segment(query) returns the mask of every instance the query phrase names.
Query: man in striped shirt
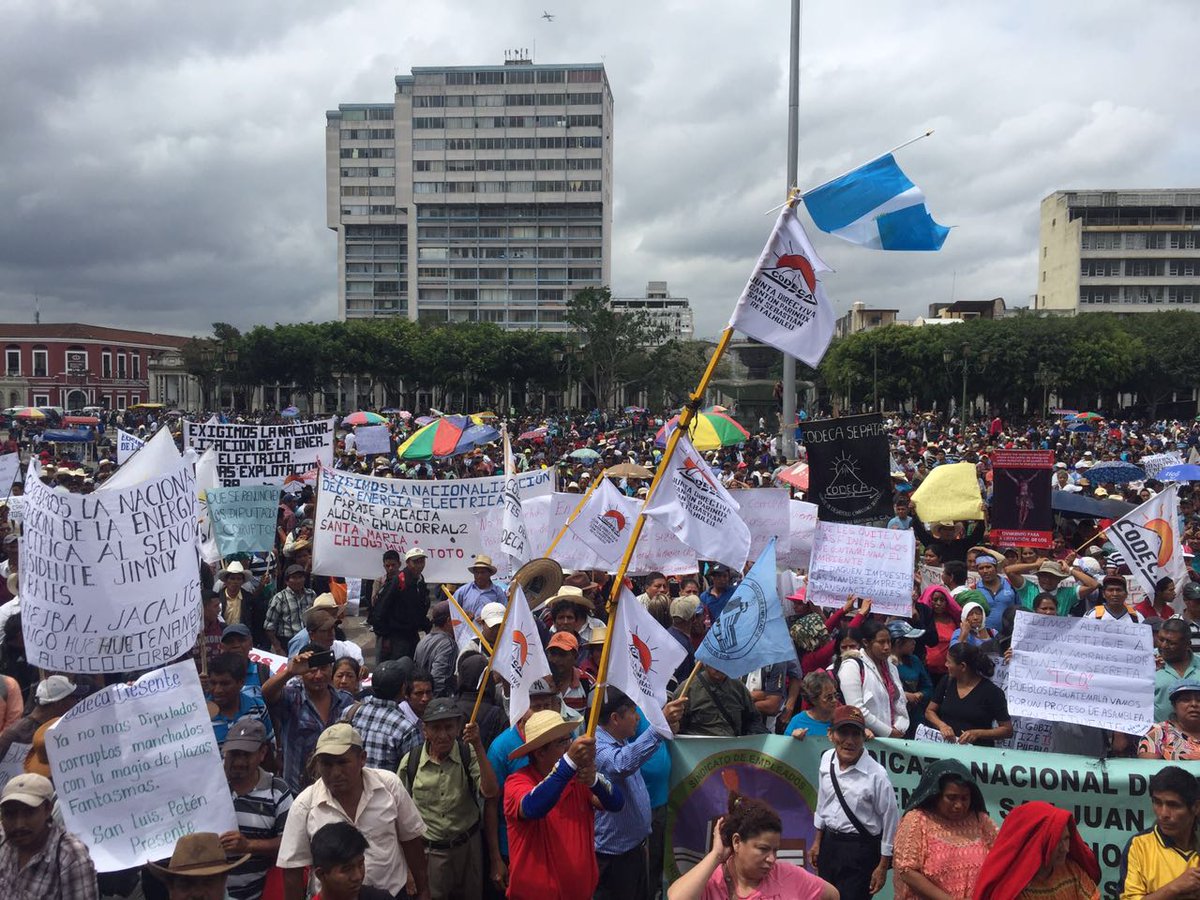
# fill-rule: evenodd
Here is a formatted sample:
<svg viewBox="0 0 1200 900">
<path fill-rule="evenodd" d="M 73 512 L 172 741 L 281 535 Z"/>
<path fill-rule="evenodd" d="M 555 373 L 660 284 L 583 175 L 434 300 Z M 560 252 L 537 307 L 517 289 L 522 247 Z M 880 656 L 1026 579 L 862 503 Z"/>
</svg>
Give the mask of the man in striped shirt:
<svg viewBox="0 0 1200 900">
<path fill-rule="evenodd" d="M 220 834 L 221 845 L 228 855 L 252 854 L 247 862 L 229 874 L 227 881 L 227 892 L 233 900 L 257 900 L 261 897 L 267 872 L 275 863 L 288 811 L 294 797 L 283 780 L 262 769 L 267 747 L 267 735 L 262 722 L 255 717 L 243 717 L 231 726 L 222 748 L 224 768 L 232 795 L 239 830 Z"/>
</svg>

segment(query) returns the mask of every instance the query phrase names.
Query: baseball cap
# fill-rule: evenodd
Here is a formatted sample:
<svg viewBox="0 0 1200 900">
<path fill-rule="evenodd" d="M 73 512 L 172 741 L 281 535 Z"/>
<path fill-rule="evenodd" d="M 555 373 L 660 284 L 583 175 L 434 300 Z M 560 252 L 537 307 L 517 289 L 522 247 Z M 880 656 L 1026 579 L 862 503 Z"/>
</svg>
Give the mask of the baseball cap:
<svg viewBox="0 0 1200 900">
<path fill-rule="evenodd" d="M 1189 679 L 1177 683 L 1173 685 L 1169 693 L 1169 699 L 1174 700 L 1178 695 L 1189 692 L 1200 692 L 1200 681 Z"/>
<path fill-rule="evenodd" d="M 699 601 L 698 597 L 692 596 L 681 596 L 672 600 L 669 607 L 669 612 L 672 619 L 677 618 L 685 620 L 690 620 L 695 616 L 699 608 Z"/>
<path fill-rule="evenodd" d="M 294 564 L 287 567 L 285 571 L 285 579 L 297 574 L 303 575 L 307 573 L 302 565 Z"/>
<path fill-rule="evenodd" d="M 75 684 L 63 675 L 51 675 L 38 684 L 35 694 L 37 704 L 46 705 L 60 701 L 74 694 L 77 689 Z"/>
<path fill-rule="evenodd" d="M 324 730 L 318 738 L 314 752 L 316 754 L 325 754 L 337 756 L 344 754 L 352 747 L 363 747 L 363 740 L 359 733 L 350 725 L 346 723 L 337 723 Z"/>
<path fill-rule="evenodd" d="M 505 614 L 505 606 L 497 602 L 491 602 L 484 605 L 479 614 L 480 618 L 486 626 L 491 627 L 497 626 L 503 621 Z"/>
<path fill-rule="evenodd" d="M 226 626 L 222 632 L 221 638 L 222 642 L 227 638 L 231 636 L 240 636 L 248 638 L 252 637 L 249 627 L 243 624 L 232 624 Z"/>
<path fill-rule="evenodd" d="M 895 621 L 887 624 L 887 628 L 893 641 L 904 639 L 914 639 L 922 637 L 925 633 L 925 629 L 914 628 L 910 623 L 903 621 Z"/>
<path fill-rule="evenodd" d="M 832 717 L 832 726 L 834 730 L 846 725 L 851 725 L 856 727 L 865 732 L 866 728 L 865 721 L 862 711 L 857 706 L 843 705 L 839 705 L 835 710 Z"/>
<path fill-rule="evenodd" d="M 38 774 L 26 773 L 11 778 L 6 784 L 0 796 L 0 804 L 11 801 L 15 801 L 30 807 L 38 807 L 54 798 L 54 790 L 52 782 L 44 776 Z"/>
<path fill-rule="evenodd" d="M 557 694 L 557 690 L 551 683 L 544 679 L 539 678 L 532 682 L 529 689 L 530 696 L 541 696 Z"/>
<path fill-rule="evenodd" d="M 422 720 L 425 724 L 462 717 L 462 712 L 454 702 L 444 697 L 439 697 L 431 700 L 428 704 L 422 716 Z"/>
<path fill-rule="evenodd" d="M 404 558 L 405 562 L 420 558 L 426 558 L 427 556 L 425 551 L 417 547 L 413 547 L 405 553 Z"/>
<path fill-rule="evenodd" d="M 257 751 L 267 740 L 266 730 L 261 720 L 253 716 L 244 716 L 236 721 L 229 729 L 225 740 L 221 747 L 222 752 L 233 750 L 252 752 Z"/>
<path fill-rule="evenodd" d="M 551 638 L 546 649 L 558 649 L 570 652 L 577 652 L 579 648 L 579 642 L 577 636 L 568 632 L 556 632 Z"/>
</svg>

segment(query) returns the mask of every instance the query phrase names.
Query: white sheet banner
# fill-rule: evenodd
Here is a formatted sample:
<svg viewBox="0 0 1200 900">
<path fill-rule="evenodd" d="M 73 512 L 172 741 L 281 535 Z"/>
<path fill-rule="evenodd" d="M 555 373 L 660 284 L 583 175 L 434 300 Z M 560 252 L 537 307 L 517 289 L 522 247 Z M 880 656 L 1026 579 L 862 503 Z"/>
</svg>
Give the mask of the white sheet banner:
<svg viewBox="0 0 1200 900">
<path fill-rule="evenodd" d="M 872 599 L 872 614 L 907 616 L 911 614 L 915 541 L 913 532 L 819 521 L 814 543 L 807 598 L 821 607 L 841 607 L 850 594 Z"/>
<path fill-rule="evenodd" d="M 196 485 L 192 462 L 179 457 L 172 468 L 156 477 L 121 489 L 84 495 L 62 493 L 43 485 L 31 463 L 26 500 L 21 577 L 22 626 L 29 663 L 51 671 L 79 673 L 121 673 L 151 669 L 179 658 L 194 645 L 201 626 Z"/>
<path fill-rule="evenodd" d="M 466 567 L 476 554 L 489 552 L 483 547 L 483 520 L 491 510 L 502 513 L 504 476 L 450 480 L 404 480 L 372 477 L 323 467 L 318 478 L 319 489 L 314 526 L 313 573 L 349 577 L 376 578 L 380 572 L 382 552 L 393 548 L 403 555 L 411 547 L 421 547 L 428 555 L 424 576 L 431 582 L 462 583 L 469 577 Z M 519 474 L 519 488 L 523 497 L 549 496 L 553 487 L 553 472 L 547 469 Z"/>
<path fill-rule="evenodd" d="M 316 461 L 326 466 L 332 465 L 334 440 L 334 418 L 325 420 L 278 425 L 258 425 L 184 422 L 185 447 L 196 449 L 198 453 L 212 447 L 218 451 L 217 476 L 223 486 L 234 486 L 245 484 L 282 484 L 286 476 L 302 470 L 311 469 Z"/>
<path fill-rule="evenodd" d="M 223 832 L 237 830 L 237 822 L 214 733 L 194 663 L 187 661 L 149 672 L 133 683 L 113 685 L 81 701 L 48 729 L 46 749 L 66 828 L 86 844 L 98 872 L 108 872 L 140 866 L 148 861 L 170 857 L 179 838 L 197 832 Z"/>
<path fill-rule="evenodd" d="M 124 464 L 134 453 L 141 449 L 145 442 L 144 440 L 134 435 L 118 428 L 116 449 L 117 453 L 117 463 L 120 465 Z"/>
<path fill-rule="evenodd" d="M 391 452 L 391 440 L 388 425 L 374 425 L 372 426 L 360 426 L 355 431 L 355 451 L 358 455 L 363 456 L 382 454 L 386 455 Z"/>
<path fill-rule="evenodd" d="M 1047 720 L 1071 722 L 1138 735 L 1144 734 L 1154 722 L 1154 644 L 1151 626 L 1118 620 L 1098 620 L 1091 616 L 1075 619 L 1018 612 L 1013 633 L 1013 654 L 1007 684 L 1008 707 L 1011 714 Z"/>
<path fill-rule="evenodd" d="M 779 550 L 776 563 L 782 568 L 809 570 L 811 561 L 811 556 L 818 520 L 817 505 L 799 500 L 792 500 L 788 502 L 789 525 L 789 542 L 787 551 Z"/>
<path fill-rule="evenodd" d="M 19 471 L 20 462 L 19 453 L 12 453 L 0 454 L 0 493 L 9 494 Z"/>
</svg>

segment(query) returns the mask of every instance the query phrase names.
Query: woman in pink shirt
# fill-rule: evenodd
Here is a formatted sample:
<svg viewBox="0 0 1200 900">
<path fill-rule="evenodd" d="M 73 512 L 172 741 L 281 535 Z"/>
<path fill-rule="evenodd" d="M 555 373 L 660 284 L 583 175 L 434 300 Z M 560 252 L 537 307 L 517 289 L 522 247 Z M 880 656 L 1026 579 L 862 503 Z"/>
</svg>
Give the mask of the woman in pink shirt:
<svg viewBox="0 0 1200 900">
<path fill-rule="evenodd" d="M 782 829 L 781 818 L 771 807 L 760 801 L 731 794 L 729 813 L 717 822 L 713 833 L 712 848 L 702 860 L 669 887 L 668 900 L 821 900 L 838 900 L 837 890 L 819 877 L 798 866 L 777 859 Z"/>
</svg>

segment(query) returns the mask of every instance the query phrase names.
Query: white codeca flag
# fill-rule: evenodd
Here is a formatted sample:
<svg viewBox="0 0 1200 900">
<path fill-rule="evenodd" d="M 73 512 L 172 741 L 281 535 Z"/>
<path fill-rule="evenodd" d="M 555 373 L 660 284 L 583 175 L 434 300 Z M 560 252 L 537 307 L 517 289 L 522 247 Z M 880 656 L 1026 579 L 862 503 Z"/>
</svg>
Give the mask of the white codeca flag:
<svg viewBox="0 0 1200 900">
<path fill-rule="evenodd" d="M 1108 534 L 1111 541 L 1118 547 L 1131 571 L 1152 598 L 1155 594 L 1157 582 L 1164 577 L 1171 577 L 1177 585 L 1186 582 L 1187 572 L 1178 526 L 1178 487 L 1173 484 L 1135 509 L 1109 527 Z"/>
<path fill-rule="evenodd" d="M 198 519 L 200 551 L 203 560 L 211 566 L 221 563 L 221 555 L 217 545 L 212 519 L 208 511 L 207 500 L 207 490 L 221 487 L 217 472 L 218 454 L 216 448 L 209 447 L 200 457 L 196 464 L 196 487 L 199 497 L 199 515 Z"/>
<path fill-rule="evenodd" d="M 746 335 L 765 342 L 815 368 L 823 357 L 834 333 L 836 316 L 817 275 L 831 270 L 815 252 L 798 218 L 795 204 L 787 204 L 781 212 L 755 268 L 736 305 L 729 324 Z"/>
<path fill-rule="evenodd" d="M 515 726 L 530 707 L 529 693 L 531 685 L 538 679 L 550 676 L 551 671 L 540 640 L 539 633 L 523 591 L 518 585 L 510 602 L 508 615 L 494 647 L 493 668 L 510 686 L 510 724 Z"/>
<path fill-rule="evenodd" d="M 613 566 L 618 562 L 627 544 L 640 508 L 638 501 L 621 494 L 609 479 L 603 477 L 579 513 L 569 524 L 569 529 L 608 566 Z"/>
<path fill-rule="evenodd" d="M 636 599 L 628 589 L 622 588 L 613 627 L 607 683 L 633 700 L 659 734 L 670 740 L 673 736 L 662 710 L 667 701 L 667 685 L 676 670 L 687 657 L 686 651 L 650 614 Z"/>
<path fill-rule="evenodd" d="M 681 436 L 667 471 L 663 474 L 644 511 L 645 515 L 659 521 L 702 559 L 718 561 L 740 571 L 746 562 L 751 542 L 750 529 L 738 514 L 739 505 L 716 477 L 686 436 Z"/>
<path fill-rule="evenodd" d="M 504 466 L 502 537 L 501 544 L 505 553 L 512 562 L 512 571 L 530 560 L 529 540 L 525 524 L 519 491 L 517 474 L 512 455 L 509 436 L 506 425 L 502 426 Z"/>
</svg>

